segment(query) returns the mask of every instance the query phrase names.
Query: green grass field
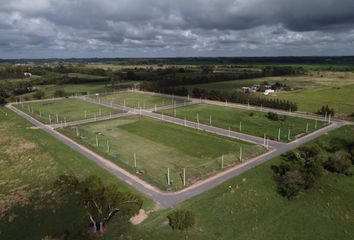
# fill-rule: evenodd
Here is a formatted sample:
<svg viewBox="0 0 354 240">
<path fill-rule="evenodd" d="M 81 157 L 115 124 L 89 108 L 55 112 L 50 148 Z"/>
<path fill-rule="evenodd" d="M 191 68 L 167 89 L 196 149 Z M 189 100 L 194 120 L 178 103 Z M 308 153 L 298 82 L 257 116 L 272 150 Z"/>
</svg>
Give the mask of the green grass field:
<svg viewBox="0 0 354 240">
<path fill-rule="evenodd" d="M 57 197 L 53 190 L 53 183 L 60 174 L 73 174 L 80 178 L 92 175 L 96 175 L 102 178 L 105 183 L 114 183 L 120 191 L 130 191 L 136 193 L 129 185 L 122 182 L 94 163 L 42 131 L 35 128 L 28 122 L 6 108 L 0 108 L 0 227 L 0 239 L 8 240 L 29 239 L 42 239 L 47 235 L 52 235 L 66 231 L 73 233 L 87 228 L 88 220 L 86 215 L 77 203 L 56 201 Z M 143 197 L 145 208 L 150 209 L 153 205 L 152 201 Z"/>
<path fill-rule="evenodd" d="M 183 100 L 170 98 L 161 96 L 141 93 L 126 92 L 122 92 L 120 93 L 105 95 L 100 96 L 100 98 L 105 99 L 103 100 L 111 101 L 118 104 L 128 106 L 126 107 L 139 108 L 145 109 L 148 108 L 154 108 L 156 104 L 157 107 L 162 106 L 175 104 L 183 102 Z"/>
<path fill-rule="evenodd" d="M 174 239 L 212 240 L 216 239 L 223 240 L 249 240 L 300 239 L 306 240 L 321 239 L 334 239 L 341 240 L 354 239 L 354 206 L 353 202 L 354 196 L 354 177 L 328 173 L 321 177 L 315 188 L 302 194 L 296 199 L 290 201 L 276 193 L 276 186 L 270 166 L 279 162 L 281 158 L 278 157 L 226 182 L 206 193 L 180 204 L 175 208 L 153 213 L 142 225 L 131 227 L 126 235 L 130 236 L 134 239 L 154 240 L 165 239 L 176 240 Z M 168 213 L 179 209 L 192 211 L 196 214 L 197 225 L 195 229 L 185 232 L 172 231 L 166 222 Z M 347 140 L 354 141 L 354 126 L 349 126 L 336 130 L 320 139 L 327 146 L 335 139 L 339 141 Z M 113 222 L 112 225 L 105 234 L 104 239 L 118 239 Z"/>
<path fill-rule="evenodd" d="M 181 175 L 184 167 L 186 169 L 187 185 L 191 184 L 221 170 L 221 159 L 224 154 L 224 167 L 236 165 L 240 162 L 239 155 L 241 146 L 243 154 L 242 159 L 244 161 L 261 153 L 265 152 L 264 148 L 252 144 L 234 140 L 216 135 L 148 118 L 140 118 L 136 116 L 88 124 L 78 126 L 80 134 L 80 138 L 76 137 L 76 131 L 72 128 L 60 130 L 65 134 L 85 145 L 133 173 L 139 172 L 141 178 L 164 190 L 176 190 L 183 187 L 183 183 Z M 171 186 L 167 186 L 167 168 L 170 168 L 171 179 L 173 182 Z M 137 167 L 134 167 L 134 152 L 136 157 Z M 96 134 L 98 138 L 99 147 L 96 147 Z M 107 140 L 109 145 L 109 154 L 107 151 Z"/>
<path fill-rule="evenodd" d="M 336 111 L 340 117 L 347 116 L 352 113 L 354 113 L 354 73 L 350 72 L 333 72 L 321 71 L 317 72 L 313 71 L 303 76 L 292 76 L 272 77 L 243 80 L 228 81 L 185 86 L 189 89 L 190 93 L 194 87 L 202 88 L 210 90 L 226 91 L 232 93 L 244 87 L 249 87 L 256 84 L 260 84 L 265 81 L 269 83 L 274 83 L 278 82 L 286 85 L 294 89 L 294 91 L 283 91 L 267 97 L 268 98 L 272 97 L 292 101 L 298 104 L 299 111 L 310 112 L 315 112 L 323 106 L 328 105 Z"/>
<path fill-rule="evenodd" d="M 329 107 L 334 108 L 338 116 L 347 116 L 354 113 L 354 85 L 349 85 L 344 87 L 336 87 L 315 89 L 298 91 L 288 92 L 280 92 L 276 94 L 275 98 L 277 98 L 297 102 L 299 111 L 308 112 L 317 112 L 322 106 L 329 105 Z"/>
<path fill-rule="evenodd" d="M 51 118 L 51 123 L 57 123 L 56 115 L 58 115 L 58 122 L 64 121 L 66 119 L 67 122 L 77 120 L 102 116 L 118 113 L 121 111 L 113 109 L 106 107 L 87 102 L 83 100 L 77 99 L 64 99 L 62 100 L 51 100 L 38 102 L 19 104 L 16 107 L 25 112 L 29 114 L 38 120 L 45 123 L 49 123 Z"/>
<path fill-rule="evenodd" d="M 218 127 L 248 134 L 261 137 L 264 137 L 264 133 L 269 138 L 273 140 L 278 140 L 279 129 L 280 127 L 280 141 L 288 142 L 289 128 L 290 130 L 290 142 L 296 138 L 306 134 L 306 128 L 308 123 L 308 134 L 316 129 L 316 121 L 297 117 L 286 117 L 284 121 L 274 121 L 269 119 L 266 112 L 261 112 L 228 107 L 204 104 L 197 104 L 175 109 L 177 110 L 171 109 L 162 111 L 164 114 L 172 116 L 176 113 L 176 117 L 183 119 L 185 118 L 191 121 L 197 122 L 197 114 L 200 123 L 210 125 L 210 116 L 211 118 L 211 125 Z M 317 129 L 325 125 L 325 123 L 317 120 Z M 241 130 L 240 127 L 240 121 L 241 123 Z"/>
</svg>

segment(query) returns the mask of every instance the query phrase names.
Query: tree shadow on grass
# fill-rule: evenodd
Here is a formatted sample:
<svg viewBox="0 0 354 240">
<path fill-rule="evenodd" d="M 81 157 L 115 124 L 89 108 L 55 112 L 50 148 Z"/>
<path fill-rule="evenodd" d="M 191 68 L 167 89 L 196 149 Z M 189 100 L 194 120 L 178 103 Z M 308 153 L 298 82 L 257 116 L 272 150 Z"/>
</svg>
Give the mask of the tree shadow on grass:
<svg viewBox="0 0 354 240">
<path fill-rule="evenodd" d="M 82 209 L 70 199 L 64 199 L 66 200 L 60 203 L 55 201 L 36 203 L 31 202 L 31 204 L 24 206 L 15 206 L 6 213 L 4 217 L 0 219 L 0 239 L 5 239 L 9 240 L 16 239 L 24 239 L 28 240 L 33 239 L 41 239 L 46 236 L 57 237 L 62 237 L 58 239 L 90 239 L 87 233 L 88 225 L 87 217 Z"/>
</svg>

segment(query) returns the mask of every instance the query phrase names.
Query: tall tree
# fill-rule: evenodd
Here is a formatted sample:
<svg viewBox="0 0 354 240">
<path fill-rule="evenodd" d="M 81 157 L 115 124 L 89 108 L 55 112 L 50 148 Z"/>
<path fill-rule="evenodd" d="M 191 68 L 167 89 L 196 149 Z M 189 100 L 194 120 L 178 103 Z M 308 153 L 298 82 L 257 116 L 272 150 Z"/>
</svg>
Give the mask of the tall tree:
<svg viewBox="0 0 354 240">
<path fill-rule="evenodd" d="M 62 175 L 56 180 L 55 185 L 59 189 L 64 192 L 76 196 L 79 204 L 84 208 L 92 225 L 93 232 L 104 232 L 104 227 L 111 219 L 115 215 L 119 213 L 123 216 L 132 216 L 137 214 L 142 205 L 142 200 L 138 196 L 128 193 L 119 192 L 116 186 L 112 184 L 104 185 L 101 179 L 96 176 L 90 176 L 80 182 L 76 177 L 68 175 Z"/>
</svg>

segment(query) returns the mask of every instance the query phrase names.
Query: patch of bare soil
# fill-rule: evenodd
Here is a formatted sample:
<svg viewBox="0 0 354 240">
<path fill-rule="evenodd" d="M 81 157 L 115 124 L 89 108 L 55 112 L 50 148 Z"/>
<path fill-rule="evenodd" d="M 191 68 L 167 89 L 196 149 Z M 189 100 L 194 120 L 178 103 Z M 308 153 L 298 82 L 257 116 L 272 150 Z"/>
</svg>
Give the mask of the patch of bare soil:
<svg viewBox="0 0 354 240">
<path fill-rule="evenodd" d="M 146 213 L 144 209 L 140 209 L 138 214 L 134 216 L 129 220 L 131 224 L 136 225 L 140 224 L 141 223 L 148 217 L 148 213 Z"/>
</svg>

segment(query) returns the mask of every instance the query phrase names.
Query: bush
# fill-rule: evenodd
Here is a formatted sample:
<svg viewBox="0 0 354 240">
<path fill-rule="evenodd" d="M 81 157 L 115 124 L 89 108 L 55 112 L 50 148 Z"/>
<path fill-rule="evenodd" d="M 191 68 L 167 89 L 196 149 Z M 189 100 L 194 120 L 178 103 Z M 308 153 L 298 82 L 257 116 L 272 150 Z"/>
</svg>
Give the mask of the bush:
<svg viewBox="0 0 354 240">
<path fill-rule="evenodd" d="M 33 98 L 36 99 L 40 99 L 44 98 L 45 94 L 43 91 L 39 90 L 37 91 L 33 94 Z"/>
<path fill-rule="evenodd" d="M 267 118 L 271 119 L 269 120 L 278 121 L 279 119 L 279 115 L 277 113 L 269 112 L 267 114 Z"/>
<path fill-rule="evenodd" d="M 287 171 L 284 175 L 279 178 L 278 187 L 278 191 L 281 195 L 286 197 L 289 199 L 291 199 L 298 195 L 300 191 L 303 187 L 305 183 L 305 181 L 302 174 L 298 171 Z"/>
<path fill-rule="evenodd" d="M 189 211 L 185 211 L 179 210 L 181 211 L 176 211 L 168 215 L 167 217 L 169 221 L 169 224 L 173 230 L 186 230 L 193 227 L 195 224 L 195 216 L 193 212 Z"/>
<path fill-rule="evenodd" d="M 59 89 L 54 92 L 54 97 L 65 97 L 66 95 L 65 91 L 61 89 Z"/>
<path fill-rule="evenodd" d="M 286 116 L 280 115 L 276 114 L 278 113 L 268 112 L 266 116 L 271 120 L 276 121 L 280 121 L 278 120 L 283 121 L 287 120 L 286 119 Z"/>
<path fill-rule="evenodd" d="M 329 158 L 324 164 L 325 169 L 331 172 L 339 173 L 347 175 L 352 175 L 352 174 L 349 170 L 350 166 L 351 168 L 352 163 L 350 160 L 350 155 L 344 152 L 337 152 L 332 155 Z"/>
</svg>

